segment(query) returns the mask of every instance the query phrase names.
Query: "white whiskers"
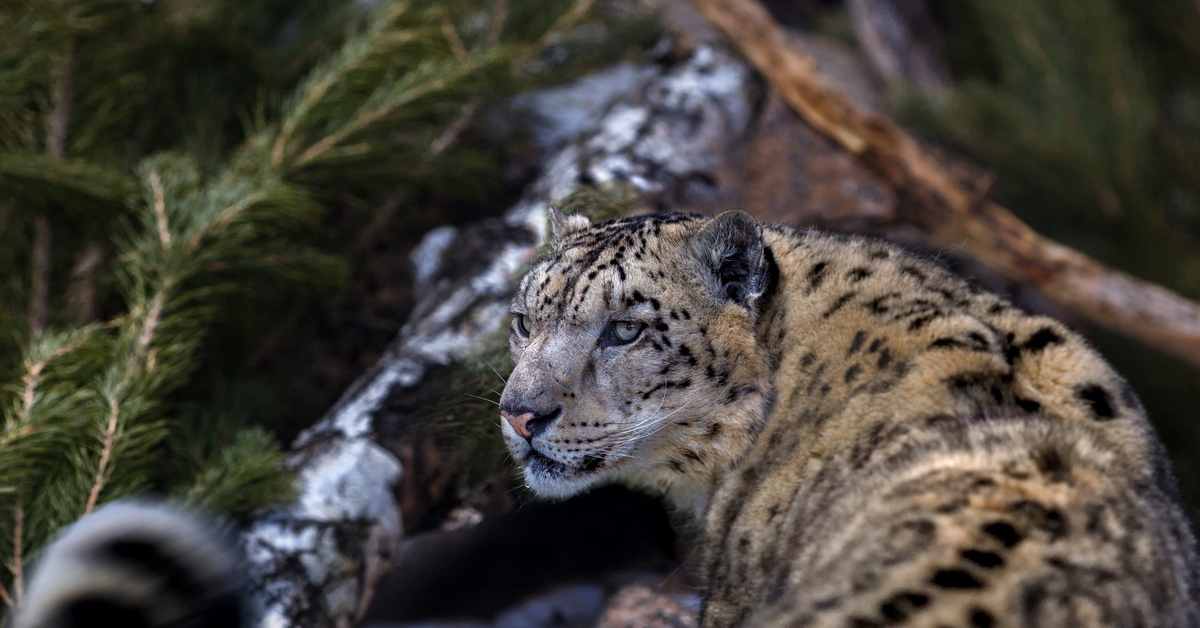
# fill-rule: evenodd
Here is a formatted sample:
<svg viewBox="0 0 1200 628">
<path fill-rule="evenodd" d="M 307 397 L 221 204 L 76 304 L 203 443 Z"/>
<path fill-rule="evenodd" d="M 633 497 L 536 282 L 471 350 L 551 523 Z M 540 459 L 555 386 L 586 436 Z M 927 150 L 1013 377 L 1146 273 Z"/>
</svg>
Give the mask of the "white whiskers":
<svg viewBox="0 0 1200 628">
<path fill-rule="evenodd" d="M 507 384 L 507 380 L 502 376 L 494 366 L 490 364 L 490 362 L 483 358 L 484 363 L 494 372 L 501 381 Z"/>
<path fill-rule="evenodd" d="M 466 396 L 481 400 L 490 403 L 499 407 L 500 403 L 496 401 L 480 396 L 468 393 L 464 393 Z"/>
<path fill-rule="evenodd" d="M 615 454 L 617 458 L 631 457 L 632 453 L 626 452 L 622 453 L 617 451 L 635 443 L 652 437 L 670 425 L 670 418 L 686 408 L 702 395 L 699 391 L 692 395 L 680 406 L 665 414 L 659 415 L 666 396 L 661 400 L 659 408 L 648 417 L 624 428 L 604 436 L 606 443 L 597 449 L 606 454 Z"/>
</svg>

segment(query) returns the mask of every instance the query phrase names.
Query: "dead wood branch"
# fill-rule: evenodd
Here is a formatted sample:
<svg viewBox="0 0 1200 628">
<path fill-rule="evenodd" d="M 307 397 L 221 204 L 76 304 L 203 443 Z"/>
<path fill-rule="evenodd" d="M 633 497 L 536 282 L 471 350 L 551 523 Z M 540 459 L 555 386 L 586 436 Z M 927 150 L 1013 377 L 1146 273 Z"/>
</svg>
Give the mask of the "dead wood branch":
<svg viewBox="0 0 1200 628">
<path fill-rule="evenodd" d="M 1200 305 L 1164 288 L 1110 268 L 1077 251 L 1043 237 L 1002 206 L 981 196 L 952 177 L 917 141 L 888 118 L 859 109 L 843 95 L 824 86 L 813 60 L 789 45 L 784 31 L 755 0 L 692 0 L 706 18 L 724 32 L 806 122 L 878 171 L 897 191 L 902 203 L 897 219 L 919 227 L 939 244 L 956 246 L 1011 279 L 1038 289 L 1049 299 L 1100 324 L 1200 366 Z"/>
<path fill-rule="evenodd" d="M 67 311 L 73 321 L 80 325 L 85 325 L 97 320 L 98 302 L 98 283 L 100 270 L 105 258 L 104 250 L 98 241 L 90 241 L 78 256 L 71 271 L 70 280 L 66 295 Z"/>
<path fill-rule="evenodd" d="M 49 282 L 51 260 L 52 232 L 48 217 L 43 213 L 35 218 L 34 237 L 32 259 L 31 290 L 31 299 L 29 315 L 29 333 L 31 338 L 35 337 L 46 327 L 48 320 Z"/>
</svg>

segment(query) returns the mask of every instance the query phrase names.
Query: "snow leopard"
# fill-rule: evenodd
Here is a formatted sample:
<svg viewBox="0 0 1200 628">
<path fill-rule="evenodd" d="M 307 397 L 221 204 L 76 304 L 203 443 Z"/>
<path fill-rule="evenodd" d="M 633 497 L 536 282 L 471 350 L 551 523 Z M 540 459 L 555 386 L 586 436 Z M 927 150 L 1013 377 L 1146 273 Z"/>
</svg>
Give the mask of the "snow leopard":
<svg viewBox="0 0 1200 628">
<path fill-rule="evenodd" d="M 709 217 L 678 213 L 642 215 L 594 225 L 585 217 L 553 214 L 554 243 L 522 278 L 512 300 L 509 344 L 514 367 L 500 401 L 502 435 L 530 490 L 545 498 L 566 498 L 614 481 L 657 492 L 700 529 L 704 626 L 1199 626 L 1200 596 L 1196 542 L 1166 455 L 1134 391 L 1081 335 L 1055 319 L 1029 313 L 953 274 L 938 263 L 879 240 L 762 224 L 741 211 Z"/>
<path fill-rule="evenodd" d="M 244 590 L 240 557 L 235 544 L 199 513 L 160 501 L 129 499 L 105 505 L 71 525 L 39 555 L 22 602 L 14 616 L 12 628 L 88 628 L 115 626 L 130 628 L 237 628 L 250 625 L 251 608 Z"/>
</svg>

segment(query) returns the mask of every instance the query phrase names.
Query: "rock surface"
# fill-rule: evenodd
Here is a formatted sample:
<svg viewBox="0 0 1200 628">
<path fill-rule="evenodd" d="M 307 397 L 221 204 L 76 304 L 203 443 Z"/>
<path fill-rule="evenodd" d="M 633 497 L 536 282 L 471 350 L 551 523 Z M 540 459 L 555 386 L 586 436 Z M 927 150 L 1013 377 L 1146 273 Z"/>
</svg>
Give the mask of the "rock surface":
<svg viewBox="0 0 1200 628">
<path fill-rule="evenodd" d="M 622 588 L 609 600 L 603 613 L 595 628 L 699 628 L 700 596 L 664 592 L 645 584 L 634 584 Z"/>
</svg>

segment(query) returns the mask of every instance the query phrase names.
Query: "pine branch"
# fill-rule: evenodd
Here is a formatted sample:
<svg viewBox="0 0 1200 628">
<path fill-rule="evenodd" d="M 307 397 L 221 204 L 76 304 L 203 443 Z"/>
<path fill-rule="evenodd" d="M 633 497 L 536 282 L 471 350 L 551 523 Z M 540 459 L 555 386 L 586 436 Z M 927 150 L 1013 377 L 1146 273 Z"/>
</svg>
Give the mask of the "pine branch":
<svg viewBox="0 0 1200 628">
<path fill-rule="evenodd" d="M 22 552 L 23 514 L 22 500 L 18 494 L 14 509 L 13 552 L 13 557 L 10 564 L 6 565 L 13 577 L 13 585 L 14 595 L 10 596 L 8 590 L 0 582 L 0 597 L 11 609 L 17 609 L 23 604 L 24 576 L 24 564 Z"/>
<path fill-rule="evenodd" d="M 509 0 L 495 0 L 495 4 L 489 14 L 490 19 L 487 37 L 487 41 L 489 45 L 495 45 L 500 41 L 508 16 L 509 4 Z"/>
<path fill-rule="evenodd" d="M 55 348 L 46 355 L 29 364 L 25 374 L 22 378 L 24 385 L 21 397 L 22 408 L 22 416 L 28 417 L 32 410 L 38 388 L 43 372 L 51 362 L 64 356 L 77 348 L 87 339 L 87 335 L 80 335 L 72 341 Z"/>
<path fill-rule="evenodd" d="M 78 378 L 94 372 L 97 358 L 103 351 L 98 328 L 91 327 L 65 333 L 49 332 L 40 336 L 29 349 L 20 386 L 5 389 L 6 405 L 0 438 L 0 501 L 7 506 L 0 509 L 12 518 L 13 529 L 2 541 L 9 546 L 10 558 L 3 563 L 13 577 L 13 596 L 18 603 L 22 594 L 24 559 L 28 548 L 36 549 L 48 534 L 61 523 L 49 527 L 43 524 L 28 525 L 27 512 L 42 520 L 50 514 L 39 508 L 40 502 L 30 505 L 25 498 L 31 494 L 44 495 L 53 465 L 61 465 L 63 451 L 73 451 L 71 429 L 87 406 L 88 393 L 77 388 Z"/>
<path fill-rule="evenodd" d="M 23 603 L 24 579 L 23 538 L 24 515 L 22 498 L 18 495 L 14 511 L 13 552 L 13 564 L 10 569 L 14 579 L 13 583 L 15 607 L 19 608 Z"/>
<path fill-rule="evenodd" d="M 479 58 L 462 64 L 451 70 L 448 75 L 441 75 L 440 71 L 445 67 L 426 67 L 424 73 L 437 77 L 410 86 L 401 84 L 401 89 L 391 86 L 384 92 L 376 95 L 368 101 L 383 101 L 372 107 L 362 108 L 352 119 L 305 150 L 296 158 L 291 167 L 300 169 L 321 158 L 327 158 L 334 148 L 352 136 L 383 120 L 400 108 L 434 92 L 443 90 L 472 74 L 495 59 Z M 387 92 L 400 92 L 394 95 Z"/>
<path fill-rule="evenodd" d="M 115 336 L 105 367 L 80 379 L 54 380 L 44 386 L 48 368 L 90 340 L 94 334 L 76 334 L 74 338 L 46 337 L 44 350 L 31 350 L 17 408 L 0 438 L 0 477 L 7 483 L 15 478 L 17 487 L 52 483 L 45 499 L 61 499 L 72 494 L 80 495 L 77 509 L 57 507 L 30 510 L 22 503 L 12 504 L 43 518 L 38 530 L 49 532 L 108 500 L 146 485 L 148 462 L 158 456 L 153 446 L 167 436 L 166 424 L 158 420 L 164 398 L 182 383 L 194 366 L 198 335 L 215 312 L 206 302 L 223 289 L 220 272 L 205 269 L 228 259 L 244 269 L 271 247 L 254 246 L 265 236 L 288 233 L 315 211 L 312 201 L 289 186 L 265 183 L 230 172 L 207 185 L 199 185 L 186 161 L 159 157 L 142 168 L 147 197 L 141 209 L 142 229 L 125 244 L 121 260 L 131 312 L 107 325 Z M 72 416 L 96 428 L 95 439 L 78 447 L 65 442 L 76 437 L 57 419 L 67 408 L 52 403 L 55 398 L 74 398 Z M 84 476 L 63 475 L 63 462 L 43 455 L 45 451 L 78 451 L 71 465 Z M 267 498 L 284 494 L 276 490 L 247 494 Z M 271 473 L 277 484 L 286 481 L 275 466 Z M 197 206 L 210 207 L 205 211 L 190 211 Z M 34 548 L 45 537 L 32 538 Z M 227 490 L 234 494 L 237 488 L 230 482 Z M 189 220 L 171 220 L 186 215 Z M 20 570 L 20 560 L 11 566 Z M 68 384 L 74 392 L 62 390 Z"/>
<path fill-rule="evenodd" d="M 173 106 L 184 89 L 175 82 L 172 40 L 195 28 L 228 45 L 221 11 L 193 13 L 166 2 L 143 8 L 122 0 L 96 0 L 95 13 L 73 13 L 59 20 L 37 4 L 29 19 L 48 39 L 0 37 L 0 77 L 31 95 L 16 99 L 0 93 L 0 188 L 22 233 L 41 232 L 38 220 L 54 226 L 55 248 L 21 242 L 22 285 L 12 290 L 36 313 L 20 364 L 0 391 L 0 552 L 9 571 L 0 599 L 20 604 L 23 561 L 36 552 L 57 529 L 109 500 L 154 487 L 230 513 L 289 498 L 291 485 L 276 444 L 265 432 L 240 430 L 233 439 L 213 443 L 179 476 L 163 470 L 165 456 L 189 430 L 210 430 L 209 424 L 191 425 L 181 411 L 203 357 L 198 350 L 217 322 L 236 316 L 257 286 L 268 285 L 272 294 L 324 290 L 344 275 L 345 263 L 306 244 L 321 212 L 315 193 L 371 202 L 380 197 L 404 195 L 432 171 L 441 186 L 462 177 L 477 155 L 459 147 L 484 103 L 554 73 L 541 66 L 514 77 L 513 59 L 532 59 L 568 36 L 560 30 L 582 23 L 594 0 L 577 2 L 533 29 L 521 15 L 532 8 L 509 0 L 496 0 L 484 22 L 471 12 L 457 17 L 432 0 L 380 1 L 361 27 L 293 86 L 285 82 L 263 87 L 258 71 L 231 70 L 235 82 L 251 77 L 245 94 L 290 92 L 279 107 L 266 96 L 257 119 L 235 134 L 226 116 L 173 107 L 219 130 L 194 141 L 212 149 L 203 163 L 168 152 L 140 159 L 147 147 L 176 147 L 193 138 L 165 132 L 164 114 L 147 106 L 155 99 Z M 67 302 L 94 301 L 99 276 L 118 293 L 101 301 L 110 309 L 119 295 L 125 307 L 104 323 L 59 331 L 47 325 L 68 319 L 55 313 L 49 278 L 74 266 Z M 121 20 L 131 20 L 140 39 L 123 47 L 99 35 Z M 139 161 L 135 176 L 103 164 Z M 280 59 L 274 67 L 306 67 L 311 60 Z M 232 109 L 253 102 L 220 93 Z M 283 36 L 274 19 L 262 32 Z M 111 241 L 115 253 L 105 262 L 102 248 Z M 16 207 L 32 207 L 43 213 L 17 214 Z M 14 58 L 29 64 L 15 70 L 6 63 Z M 288 43 L 278 49 L 315 49 Z M 0 6 L 0 35 L 7 28 Z M 111 81 L 111 92 L 96 88 Z"/>
<path fill-rule="evenodd" d="M 479 108 L 479 99 L 464 104 L 459 113 L 440 135 L 430 143 L 426 155 L 427 159 L 436 157 L 448 149 L 470 124 Z"/>
<path fill-rule="evenodd" d="M 443 15 L 440 21 L 441 30 L 450 48 L 458 60 L 463 61 L 467 59 L 469 54 L 453 23 L 448 17 Z"/>
<path fill-rule="evenodd" d="M 597 0 L 575 0 L 571 6 L 537 42 L 519 55 L 514 60 L 514 68 L 524 65 L 542 53 L 565 33 L 580 23 L 583 19 L 589 15 Z"/>
<path fill-rule="evenodd" d="M 369 22 L 371 26 L 370 30 L 347 41 L 337 53 L 311 71 L 291 98 L 271 152 L 271 163 L 277 169 L 284 169 L 287 157 L 296 150 L 292 145 L 302 125 L 312 118 L 317 118 L 328 105 L 327 96 L 338 87 L 344 85 L 348 76 L 373 61 L 384 44 L 392 48 L 399 48 L 417 41 L 422 33 L 415 31 L 388 32 L 387 26 L 393 24 L 406 13 L 410 5 L 406 2 L 384 2 L 378 7 Z"/>
<path fill-rule="evenodd" d="M 120 408 L 116 398 L 109 401 L 109 420 L 104 435 L 104 442 L 98 463 L 98 469 L 85 506 L 83 510 L 83 516 L 88 515 L 94 510 L 105 482 L 108 464 L 114 446 L 120 415 Z"/>
<path fill-rule="evenodd" d="M 169 247 L 171 243 L 170 233 L 166 211 L 164 192 L 162 187 L 161 178 L 157 170 L 152 168 L 149 173 L 148 182 L 151 188 L 152 194 L 152 205 L 155 217 L 160 241 L 164 247 Z"/>
<path fill-rule="evenodd" d="M 285 502 L 293 498 L 295 490 L 287 476 L 279 474 L 285 463 L 284 456 L 270 434 L 258 428 L 240 430 L 233 441 L 204 466 L 190 487 L 180 495 L 181 501 L 206 510 L 240 514 L 259 508 L 264 504 Z"/>
<path fill-rule="evenodd" d="M 128 174 L 85 160 L 62 159 L 29 153 L 0 153 L 0 186 L 10 198 L 20 199 L 23 205 L 50 205 L 66 212 L 76 212 L 123 209 L 128 196 L 136 190 L 136 184 Z"/>
</svg>

